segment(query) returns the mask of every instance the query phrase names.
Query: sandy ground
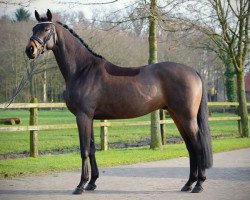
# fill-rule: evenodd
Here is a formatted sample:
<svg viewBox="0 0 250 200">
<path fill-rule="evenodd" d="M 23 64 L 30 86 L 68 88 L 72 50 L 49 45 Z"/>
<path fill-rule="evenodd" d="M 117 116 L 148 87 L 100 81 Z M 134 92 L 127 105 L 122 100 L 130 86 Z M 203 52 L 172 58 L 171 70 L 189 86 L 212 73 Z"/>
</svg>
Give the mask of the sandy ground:
<svg viewBox="0 0 250 200">
<path fill-rule="evenodd" d="M 71 195 L 74 188 L 78 183 L 80 176 L 80 171 L 58 173 L 50 174 L 43 176 L 25 177 L 8 180 L 0 180 L 0 200 L 8 199 L 15 200 L 23 199 L 28 200 L 34 199 L 38 200 L 42 199 L 46 200 L 51 199 L 66 200 L 64 199 L 77 200 L 83 199 L 90 200 L 135 200 L 139 199 L 148 200 L 168 199 L 173 200 L 191 199 L 200 200 L 250 200 L 250 149 L 245 149 L 223 153 L 214 154 L 214 167 L 208 170 L 208 179 L 204 184 L 204 192 L 199 194 L 186 193 L 180 192 L 180 188 L 185 184 L 189 173 L 189 163 L 188 158 L 181 158 L 162 161 L 143 163 L 111 168 L 100 168 L 100 177 L 97 181 L 97 190 L 90 192 L 86 192 L 81 195 Z"/>
</svg>

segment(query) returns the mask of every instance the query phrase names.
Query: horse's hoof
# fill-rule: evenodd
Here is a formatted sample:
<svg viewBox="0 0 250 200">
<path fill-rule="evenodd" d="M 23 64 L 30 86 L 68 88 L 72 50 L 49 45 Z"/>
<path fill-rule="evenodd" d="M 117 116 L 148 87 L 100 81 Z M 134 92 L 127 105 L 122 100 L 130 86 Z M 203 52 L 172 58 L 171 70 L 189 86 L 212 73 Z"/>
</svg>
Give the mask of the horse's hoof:
<svg viewBox="0 0 250 200">
<path fill-rule="evenodd" d="M 202 186 L 195 186 L 193 190 L 192 189 L 192 193 L 200 193 L 204 190 Z"/>
<path fill-rule="evenodd" d="M 180 190 L 183 192 L 190 192 L 192 190 L 192 186 L 184 185 L 182 189 Z"/>
<path fill-rule="evenodd" d="M 84 188 L 82 188 L 76 187 L 76 188 L 73 192 L 72 194 L 79 195 L 83 193 L 84 192 Z"/>
<path fill-rule="evenodd" d="M 95 190 L 97 186 L 95 184 L 91 184 L 89 183 L 85 189 L 85 190 L 90 191 L 91 191 Z"/>
</svg>

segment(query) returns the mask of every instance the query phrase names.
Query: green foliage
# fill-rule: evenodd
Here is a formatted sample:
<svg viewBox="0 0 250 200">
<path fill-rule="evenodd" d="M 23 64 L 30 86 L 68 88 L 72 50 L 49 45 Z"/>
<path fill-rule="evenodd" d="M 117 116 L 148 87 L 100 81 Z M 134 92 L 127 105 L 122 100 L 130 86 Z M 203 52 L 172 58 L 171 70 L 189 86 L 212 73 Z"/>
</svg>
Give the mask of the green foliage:
<svg viewBox="0 0 250 200">
<path fill-rule="evenodd" d="M 22 8 L 17 9 L 15 13 L 16 21 L 20 22 L 23 21 L 27 21 L 29 20 L 31 15 L 28 10 L 25 10 L 25 9 L 21 7 Z"/>
<path fill-rule="evenodd" d="M 41 156 L 37 158 L 24 158 L 16 159 L 0 160 L 0 178 L 26 175 L 35 174 L 40 174 L 57 171 L 81 169 L 81 160 L 80 155 L 76 154 L 62 154 L 60 155 L 49 155 Z M 107 167 L 130 164 L 142 162 L 161 160 L 186 156 L 188 156 L 188 153 L 184 144 L 176 144 L 174 145 L 168 145 L 164 146 L 162 150 L 152 150 L 148 147 L 138 148 L 120 149 L 110 150 L 103 152 L 97 152 L 97 161 L 99 167 Z M 250 138 L 231 138 L 229 139 L 221 139 L 213 141 L 213 152 L 219 152 L 233 150 L 243 148 L 250 148 Z"/>
</svg>

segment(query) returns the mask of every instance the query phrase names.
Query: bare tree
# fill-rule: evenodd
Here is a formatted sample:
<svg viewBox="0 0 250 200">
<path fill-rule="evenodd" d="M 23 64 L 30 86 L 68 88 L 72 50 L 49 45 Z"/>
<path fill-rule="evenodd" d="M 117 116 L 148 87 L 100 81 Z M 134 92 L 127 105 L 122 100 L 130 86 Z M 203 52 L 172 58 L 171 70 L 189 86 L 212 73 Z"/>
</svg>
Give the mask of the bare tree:
<svg viewBox="0 0 250 200">
<path fill-rule="evenodd" d="M 228 53 L 231 59 L 235 69 L 237 78 L 237 90 L 239 105 L 239 113 L 241 117 L 242 132 L 242 136 L 246 137 L 249 136 L 249 126 L 247 106 L 245 90 L 244 73 L 244 68 L 247 56 L 248 56 L 250 39 L 249 38 L 249 32 L 250 4 L 250 0 L 237 0 L 233 6 L 232 1 L 228 0 L 224 1 L 220 0 L 209 0 L 211 5 L 214 10 L 221 29 L 221 37 L 224 43 L 229 51 Z"/>
<path fill-rule="evenodd" d="M 249 0 L 237 0 L 233 1 L 229 0 L 202 0 L 204 1 L 193 0 L 186 3 L 186 10 L 190 11 L 194 14 L 192 18 L 187 19 L 186 17 L 180 16 L 178 17 L 182 20 L 188 23 L 192 27 L 199 30 L 208 36 L 216 47 L 218 54 L 224 63 L 228 62 L 233 65 L 237 80 L 237 93 L 239 104 L 239 115 L 241 116 L 242 136 L 249 136 L 249 126 L 245 92 L 244 75 L 244 71 L 249 49 L 249 34 L 250 2 Z M 210 49 L 210 45 L 206 46 Z M 226 56 L 228 60 L 225 60 Z"/>
</svg>

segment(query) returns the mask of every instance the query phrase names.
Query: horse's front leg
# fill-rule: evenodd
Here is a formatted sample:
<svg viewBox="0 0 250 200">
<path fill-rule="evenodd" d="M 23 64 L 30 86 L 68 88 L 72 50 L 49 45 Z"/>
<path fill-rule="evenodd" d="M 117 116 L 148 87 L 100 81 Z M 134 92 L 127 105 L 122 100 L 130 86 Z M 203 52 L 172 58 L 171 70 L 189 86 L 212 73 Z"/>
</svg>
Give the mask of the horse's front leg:
<svg viewBox="0 0 250 200">
<path fill-rule="evenodd" d="M 92 131 L 91 135 L 90 152 L 89 157 L 91 169 L 91 178 L 86 188 L 84 189 L 87 190 L 95 190 L 96 188 L 96 187 L 95 183 L 97 179 L 99 176 L 99 172 L 96 161 L 95 152 L 96 151 L 94 139 L 93 124 L 92 122 Z"/>
<path fill-rule="evenodd" d="M 77 124 L 79 133 L 80 147 L 82 162 L 82 170 L 81 179 L 79 184 L 74 191 L 73 194 L 82 194 L 84 190 L 84 185 L 88 182 L 89 178 L 88 165 L 88 159 L 90 151 L 90 146 L 92 127 L 92 123 L 93 119 L 86 114 L 84 113 L 78 113 L 76 117 Z"/>
</svg>

